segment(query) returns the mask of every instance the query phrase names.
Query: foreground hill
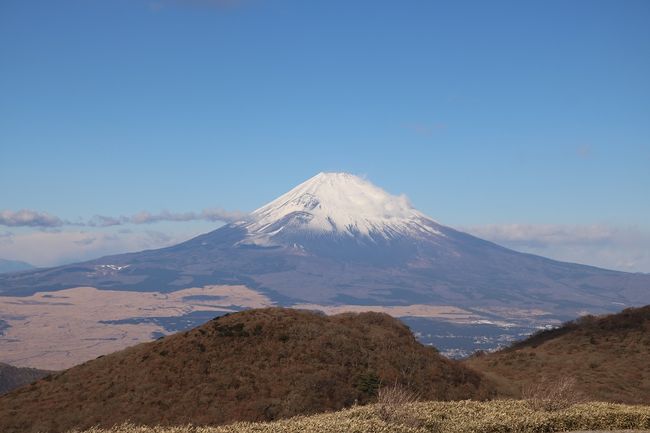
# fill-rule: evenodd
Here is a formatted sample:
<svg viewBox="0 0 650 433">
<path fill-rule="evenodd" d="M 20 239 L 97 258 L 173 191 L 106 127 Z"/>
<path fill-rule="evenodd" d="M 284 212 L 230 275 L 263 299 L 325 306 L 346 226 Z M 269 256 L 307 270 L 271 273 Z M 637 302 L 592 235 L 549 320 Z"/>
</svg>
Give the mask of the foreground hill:
<svg viewBox="0 0 650 433">
<path fill-rule="evenodd" d="M 30 368 L 21 368 L 12 366 L 4 363 L 0 363 L 0 395 L 4 394 L 14 389 L 35 381 L 50 374 L 52 372 Z"/>
<path fill-rule="evenodd" d="M 541 332 L 504 350 L 481 356 L 475 356 L 466 361 L 467 365 L 486 374 L 501 384 L 502 392 L 514 396 L 519 395 L 521 389 L 535 383 L 558 380 L 564 377 L 575 377 L 577 389 L 592 399 L 635 404 L 650 404 L 650 305 L 640 308 L 628 308 L 617 314 L 598 317 L 586 316 L 555 329 Z"/>
<path fill-rule="evenodd" d="M 493 394 L 492 389 L 481 376 L 457 362 L 441 357 L 435 349 L 419 344 L 406 326 L 386 314 L 368 313 L 327 316 L 305 311 L 272 308 L 246 311 L 215 319 L 195 329 L 111 354 L 51 376 L 34 384 L 0 397 L 0 431 L 5 433 L 46 431 L 59 432 L 72 428 L 86 428 L 94 425 L 111 426 L 128 420 L 137 424 L 218 424 L 236 420 L 267 420 L 337 409 L 371 400 L 380 384 L 402 383 L 425 399 L 453 399 L 484 398 Z"/>
<path fill-rule="evenodd" d="M 264 424 L 241 423 L 215 428 L 200 428 L 185 426 L 172 428 L 156 427 L 139 427 L 132 425 L 123 425 L 107 430 L 98 428 L 89 430 L 84 433 L 281 433 L 447 433 L 465 433 L 470 432 L 493 433 L 530 433 L 587 430 L 613 431 L 625 430 L 630 433 L 650 430 L 650 406 L 630 406 L 601 403 L 590 403 L 577 405 L 556 412 L 534 411 L 525 401 L 498 400 L 487 402 L 466 401 L 456 402 L 431 402 L 415 403 L 399 406 L 377 404 L 336 412 L 273 422 Z"/>
</svg>

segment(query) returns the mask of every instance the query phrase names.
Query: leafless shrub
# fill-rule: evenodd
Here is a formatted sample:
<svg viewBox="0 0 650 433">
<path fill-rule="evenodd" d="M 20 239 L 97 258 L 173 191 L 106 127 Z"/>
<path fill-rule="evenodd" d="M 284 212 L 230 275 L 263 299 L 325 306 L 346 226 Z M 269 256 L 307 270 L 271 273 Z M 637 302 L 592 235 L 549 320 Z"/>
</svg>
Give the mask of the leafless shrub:
<svg viewBox="0 0 650 433">
<path fill-rule="evenodd" d="M 377 393 L 377 414 L 384 422 L 407 425 L 417 427 L 421 426 L 421 421 L 413 415 L 413 412 L 408 410 L 407 405 L 418 401 L 418 396 L 402 385 L 396 383 L 391 386 L 380 387 Z"/>
<path fill-rule="evenodd" d="M 554 380 L 544 379 L 536 383 L 525 386 L 522 390 L 522 397 L 527 403 L 530 408 L 537 411 L 557 411 L 566 409 L 576 404 L 581 403 L 586 401 L 586 397 L 577 387 L 577 382 L 574 377 L 564 376 Z"/>
</svg>

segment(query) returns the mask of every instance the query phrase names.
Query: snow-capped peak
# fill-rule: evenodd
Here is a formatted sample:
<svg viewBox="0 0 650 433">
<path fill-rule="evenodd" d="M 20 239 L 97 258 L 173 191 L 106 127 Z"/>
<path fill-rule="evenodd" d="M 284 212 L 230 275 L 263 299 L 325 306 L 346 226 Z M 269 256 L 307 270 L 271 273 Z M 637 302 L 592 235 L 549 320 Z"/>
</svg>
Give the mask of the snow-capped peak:
<svg viewBox="0 0 650 433">
<path fill-rule="evenodd" d="M 360 177 L 346 173 L 319 173 L 251 214 L 252 221 L 246 227 L 251 235 L 264 234 L 272 236 L 283 231 L 292 230 L 304 230 L 320 233 L 334 233 L 355 236 L 365 236 L 378 235 L 384 237 L 391 237 L 397 234 L 405 234 L 414 230 L 431 232 L 438 232 L 427 221 L 435 224 L 432 220 L 413 208 L 405 196 L 394 196 Z"/>
</svg>

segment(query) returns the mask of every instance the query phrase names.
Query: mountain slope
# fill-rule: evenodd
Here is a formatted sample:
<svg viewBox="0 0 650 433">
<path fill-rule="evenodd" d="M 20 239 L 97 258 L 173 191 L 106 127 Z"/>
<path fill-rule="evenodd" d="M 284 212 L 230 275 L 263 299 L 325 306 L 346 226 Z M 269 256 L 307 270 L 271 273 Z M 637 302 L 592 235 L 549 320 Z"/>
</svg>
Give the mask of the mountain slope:
<svg viewBox="0 0 650 433">
<path fill-rule="evenodd" d="M 21 368 L 12 366 L 4 363 L 0 363 L 0 395 L 4 394 L 12 390 L 33 382 L 52 373 L 48 371 L 29 368 Z"/>
<path fill-rule="evenodd" d="M 6 433 L 43 431 L 60 432 L 74 427 L 85 428 L 94 425 L 108 426 L 129 420 L 138 424 L 218 424 L 235 420 L 270 420 L 300 414 L 333 410 L 370 400 L 379 384 L 403 383 L 426 399 L 452 399 L 483 398 L 492 394 L 492 388 L 480 375 L 456 362 L 443 358 L 432 348 L 419 344 L 405 325 L 385 314 L 370 313 L 330 316 L 290 309 L 260 309 L 238 313 L 215 319 L 198 328 L 108 355 L 56 374 L 35 384 L 0 397 L 0 430 Z"/>
<path fill-rule="evenodd" d="M 578 388 L 592 399 L 635 404 L 650 404 L 650 305 L 640 308 L 630 308 L 616 314 L 599 317 L 586 316 L 555 329 L 541 332 L 504 350 L 468 359 L 465 364 L 484 373 L 502 385 L 502 391 L 517 397 L 522 386 L 543 381 L 552 381 L 566 377 L 576 377 Z"/>
</svg>

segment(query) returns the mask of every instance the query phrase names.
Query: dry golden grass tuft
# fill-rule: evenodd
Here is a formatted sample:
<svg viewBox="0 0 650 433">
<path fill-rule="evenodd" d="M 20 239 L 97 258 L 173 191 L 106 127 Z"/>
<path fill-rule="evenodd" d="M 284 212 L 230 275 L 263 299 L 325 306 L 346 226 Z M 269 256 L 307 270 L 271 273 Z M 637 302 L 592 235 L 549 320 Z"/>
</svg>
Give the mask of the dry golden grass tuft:
<svg viewBox="0 0 650 433">
<path fill-rule="evenodd" d="M 578 389 L 576 379 L 572 377 L 562 377 L 554 380 L 544 379 L 537 383 L 528 384 L 523 387 L 522 393 L 522 397 L 533 410 L 557 411 L 566 409 L 576 404 L 586 401 L 585 395 Z"/>
<path fill-rule="evenodd" d="M 509 400 L 496 400 L 488 402 L 467 401 L 406 403 L 403 407 L 418 424 L 403 423 L 401 418 L 385 420 L 380 417 L 376 406 L 372 405 L 306 417 L 300 417 L 268 423 L 239 423 L 218 427 L 202 427 L 189 425 L 176 427 L 143 427 L 125 424 L 108 429 L 92 428 L 83 433 L 369 433 L 423 433 L 427 432 L 446 433 L 531 433 L 588 430 L 650 429 L 650 407 L 621 405 L 606 403 L 588 403 L 575 405 L 567 409 L 552 412 L 532 410 L 525 401 Z"/>
<path fill-rule="evenodd" d="M 392 385 L 380 388 L 377 393 L 377 402 L 374 407 L 376 408 L 378 417 L 383 421 L 389 423 L 394 423 L 406 425 L 419 426 L 420 422 L 417 418 L 412 416 L 409 405 L 416 402 L 418 399 L 417 395 L 402 385 L 396 383 Z"/>
</svg>

